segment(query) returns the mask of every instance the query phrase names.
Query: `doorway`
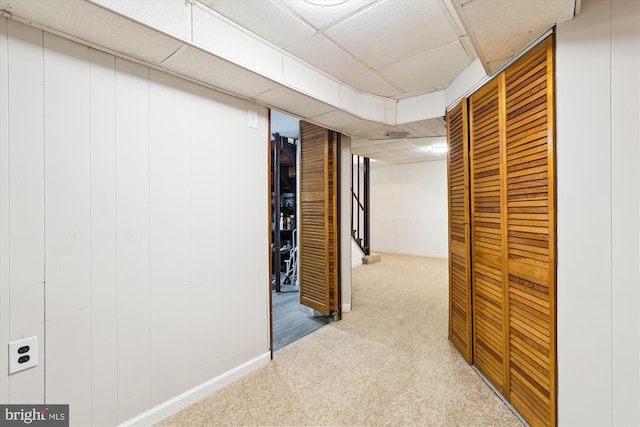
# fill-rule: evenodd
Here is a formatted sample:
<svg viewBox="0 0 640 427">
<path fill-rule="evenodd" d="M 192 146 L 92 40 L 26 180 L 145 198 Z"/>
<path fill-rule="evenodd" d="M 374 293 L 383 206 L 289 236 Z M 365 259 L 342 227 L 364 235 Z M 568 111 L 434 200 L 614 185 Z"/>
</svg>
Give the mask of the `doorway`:
<svg viewBox="0 0 640 427">
<path fill-rule="evenodd" d="M 301 162 L 300 139 L 300 121 L 296 118 L 272 109 L 270 113 L 271 145 L 270 165 L 271 217 L 271 274 L 272 328 L 272 351 L 277 351 L 329 323 L 330 318 L 302 304 L 300 300 L 300 223 L 301 195 L 300 168 Z"/>
</svg>

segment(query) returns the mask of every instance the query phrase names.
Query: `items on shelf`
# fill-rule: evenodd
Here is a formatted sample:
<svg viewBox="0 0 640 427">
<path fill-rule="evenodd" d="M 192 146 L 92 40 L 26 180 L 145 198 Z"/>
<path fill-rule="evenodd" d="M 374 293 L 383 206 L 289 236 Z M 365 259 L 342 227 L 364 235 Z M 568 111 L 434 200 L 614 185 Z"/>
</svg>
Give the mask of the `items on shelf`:
<svg viewBox="0 0 640 427">
<path fill-rule="evenodd" d="M 281 231 L 286 230 L 291 230 L 295 229 L 295 215 L 292 214 L 288 215 L 283 213 L 280 214 L 279 224 L 279 228 Z M 272 225 L 272 230 L 273 228 L 273 223 Z"/>
</svg>

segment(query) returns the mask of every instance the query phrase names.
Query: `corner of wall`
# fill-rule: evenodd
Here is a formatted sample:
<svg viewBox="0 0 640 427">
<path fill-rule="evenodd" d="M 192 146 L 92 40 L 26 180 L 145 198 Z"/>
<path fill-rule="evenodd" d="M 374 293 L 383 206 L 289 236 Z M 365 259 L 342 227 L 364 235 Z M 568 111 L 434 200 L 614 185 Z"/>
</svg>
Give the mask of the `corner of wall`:
<svg viewBox="0 0 640 427">
<path fill-rule="evenodd" d="M 640 400 L 640 296 L 638 289 L 640 253 L 640 237 L 637 219 L 640 215 L 640 176 L 638 172 L 640 127 L 637 118 L 640 113 L 638 79 L 640 72 L 640 4 L 634 1 L 584 0 L 580 13 L 573 20 L 557 25 L 556 52 L 557 155 L 558 237 L 557 309 L 558 317 L 558 418 L 561 425 L 639 425 L 640 411 L 636 403 Z"/>
<path fill-rule="evenodd" d="M 8 120 L 8 75 L 7 52 L 7 19 L 0 16 L 0 351 L 0 403 L 9 403 L 9 387 L 8 370 L 3 368 L 8 367 L 8 354 L 6 350 L 9 340 L 9 314 L 10 308 L 9 295 L 9 173 Z"/>
<path fill-rule="evenodd" d="M 139 427 L 148 426 L 158 422 L 174 414 L 204 398 L 214 392 L 219 390 L 244 376 L 265 366 L 271 361 L 271 353 L 267 352 L 232 369 L 216 377 L 178 395 L 123 423 L 119 424 L 119 427 Z"/>
<path fill-rule="evenodd" d="M 351 307 L 352 293 L 352 283 L 351 264 L 352 260 L 351 235 L 351 167 L 352 163 L 351 146 L 351 138 L 343 136 L 341 140 L 340 167 L 340 214 L 341 222 L 340 226 L 341 268 L 341 305 Z"/>
</svg>

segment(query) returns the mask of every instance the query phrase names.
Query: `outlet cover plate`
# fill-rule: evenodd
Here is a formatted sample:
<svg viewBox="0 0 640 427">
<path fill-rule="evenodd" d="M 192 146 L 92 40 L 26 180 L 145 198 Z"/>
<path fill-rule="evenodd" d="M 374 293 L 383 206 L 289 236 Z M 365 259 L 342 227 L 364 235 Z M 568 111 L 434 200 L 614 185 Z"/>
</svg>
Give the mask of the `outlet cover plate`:
<svg viewBox="0 0 640 427">
<path fill-rule="evenodd" d="M 258 115 L 257 111 L 249 110 L 248 111 L 248 124 L 249 128 L 257 129 L 258 127 Z"/>
<path fill-rule="evenodd" d="M 34 336 L 15 341 L 9 343 L 9 375 L 34 367 L 38 365 L 38 359 L 37 336 Z"/>
</svg>

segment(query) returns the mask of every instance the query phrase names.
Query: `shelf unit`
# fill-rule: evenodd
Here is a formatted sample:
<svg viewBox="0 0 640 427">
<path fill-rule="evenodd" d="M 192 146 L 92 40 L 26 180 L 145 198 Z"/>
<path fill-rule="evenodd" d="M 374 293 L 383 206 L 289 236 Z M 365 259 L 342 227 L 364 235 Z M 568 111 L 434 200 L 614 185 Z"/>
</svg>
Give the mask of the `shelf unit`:
<svg viewBox="0 0 640 427">
<path fill-rule="evenodd" d="M 280 293 L 282 283 L 281 274 L 288 258 L 294 242 L 293 235 L 296 228 L 296 159 L 297 141 L 282 136 L 277 133 L 272 138 L 272 179 L 271 186 L 272 196 L 271 200 L 272 208 L 272 249 L 271 253 L 272 259 L 272 268 L 274 273 L 275 291 Z"/>
</svg>

